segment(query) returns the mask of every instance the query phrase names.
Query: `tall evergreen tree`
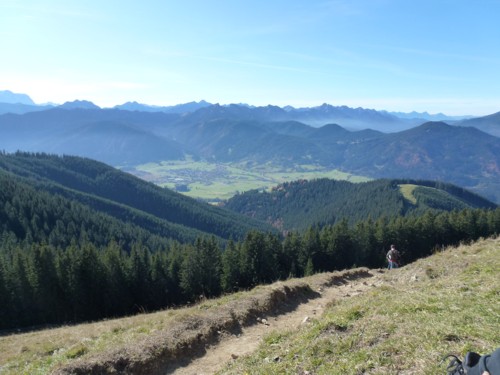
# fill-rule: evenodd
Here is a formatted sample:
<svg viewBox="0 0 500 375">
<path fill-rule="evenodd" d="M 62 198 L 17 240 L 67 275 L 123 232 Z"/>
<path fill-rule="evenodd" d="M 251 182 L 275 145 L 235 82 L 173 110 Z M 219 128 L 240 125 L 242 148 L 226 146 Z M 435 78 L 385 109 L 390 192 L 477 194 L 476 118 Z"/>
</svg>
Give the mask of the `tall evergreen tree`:
<svg viewBox="0 0 500 375">
<path fill-rule="evenodd" d="M 158 251 L 152 255 L 151 274 L 151 296 L 152 294 L 151 308 L 158 309 L 167 306 L 173 303 L 171 296 L 170 286 L 171 282 L 168 270 L 169 263 L 168 265 L 167 253 L 164 251 Z"/>
<path fill-rule="evenodd" d="M 116 316 L 130 311 L 132 304 L 132 297 L 128 288 L 127 269 L 127 260 L 125 252 L 121 248 L 116 241 L 111 241 L 103 251 L 101 257 L 103 265 L 103 269 L 105 274 L 105 281 L 102 290 L 104 301 L 103 309 L 104 309 L 106 316 Z"/>
<path fill-rule="evenodd" d="M 337 224 L 333 227 L 332 238 L 332 255 L 337 269 L 343 269 L 350 268 L 354 265 L 355 261 L 355 249 L 353 241 L 347 220 L 344 219 Z"/>
<path fill-rule="evenodd" d="M 182 290 L 181 285 L 181 277 L 182 265 L 186 246 L 182 246 L 178 243 L 174 243 L 170 248 L 167 255 L 168 269 L 168 277 L 169 283 L 168 287 L 170 299 L 172 304 L 176 304 L 183 303 L 184 299 Z"/>
<path fill-rule="evenodd" d="M 203 295 L 210 297 L 219 295 L 221 291 L 221 277 L 222 269 L 221 258 L 222 254 L 215 237 L 213 237 L 203 239 L 200 244 L 198 240 L 196 246 L 201 246 L 201 258 L 203 273 L 202 275 Z"/>
<path fill-rule="evenodd" d="M 264 234 L 256 231 L 250 231 L 243 242 L 240 254 L 240 265 L 241 283 L 243 288 L 253 287 L 261 282 L 268 277 L 267 272 L 270 272 L 270 268 L 273 262 L 266 250 L 266 242 Z"/>
<path fill-rule="evenodd" d="M 138 313 L 146 310 L 150 304 L 151 300 L 151 253 L 140 243 L 135 243 L 132 247 L 128 263 L 128 276 L 130 293 L 134 304 L 134 308 Z"/>
<path fill-rule="evenodd" d="M 288 272 L 288 277 L 297 277 L 303 274 L 303 270 L 299 263 L 299 255 L 301 252 L 302 244 L 302 240 L 300 235 L 296 232 L 292 232 L 287 235 L 284 240 L 283 245 L 283 250 L 281 254 L 278 258 L 278 262 L 285 273 Z"/>
<path fill-rule="evenodd" d="M 0 251 L 0 329 L 8 327 L 11 319 L 9 312 L 9 308 L 11 305 L 6 276 L 6 268 L 3 254 Z"/>
<path fill-rule="evenodd" d="M 28 264 L 26 256 L 23 250 L 19 247 L 14 250 L 12 255 L 10 272 L 7 273 L 7 284 L 10 291 L 10 300 L 12 304 L 11 309 L 11 316 L 14 326 L 22 326 L 29 325 L 31 321 L 33 321 L 31 313 L 31 302 L 33 299 L 33 291 L 30 284 L 28 274 Z"/>
<path fill-rule="evenodd" d="M 237 291 L 239 287 L 240 283 L 240 267 L 239 262 L 240 256 L 239 249 L 234 242 L 235 241 L 230 240 L 226 247 L 225 251 L 223 252 L 221 261 L 222 265 L 221 285 L 223 292 L 228 292 Z"/>
<path fill-rule="evenodd" d="M 33 294 L 33 298 L 31 306 L 31 310 L 33 314 L 33 319 L 40 323 L 50 323 L 61 320 L 63 316 L 63 297 L 56 271 L 55 260 L 56 252 L 46 245 L 31 245 L 28 265 L 29 269 L 28 276 Z"/>
</svg>

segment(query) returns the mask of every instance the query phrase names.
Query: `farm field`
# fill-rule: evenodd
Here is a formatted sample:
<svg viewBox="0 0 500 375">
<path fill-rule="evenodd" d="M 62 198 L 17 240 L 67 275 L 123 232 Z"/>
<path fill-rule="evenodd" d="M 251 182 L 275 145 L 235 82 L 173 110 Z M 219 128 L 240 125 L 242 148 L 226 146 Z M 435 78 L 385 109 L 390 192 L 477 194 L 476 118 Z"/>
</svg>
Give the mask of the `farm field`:
<svg viewBox="0 0 500 375">
<path fill-rule="evenodd" d="M 269 165 L 254 165 L 223 163 L 216 163 L 189 159 L 184 161 L 164 161 L 157 163 L 148 163 L 125 169 L 125 171 L 143 179 L 154 183 L 160 186 L 169 188 L 191 197 L 214 203 L 231 198 L 238 193 L 254 189 L 267 190 L 283 182 L 304 179 L 328 178 L 356 182 L 368 182 L 369 178 L 354 175 L 337 170 L 328 169 L 324 167 L 312 165 L 298 165 L 288 168 Z"/>
</svg>

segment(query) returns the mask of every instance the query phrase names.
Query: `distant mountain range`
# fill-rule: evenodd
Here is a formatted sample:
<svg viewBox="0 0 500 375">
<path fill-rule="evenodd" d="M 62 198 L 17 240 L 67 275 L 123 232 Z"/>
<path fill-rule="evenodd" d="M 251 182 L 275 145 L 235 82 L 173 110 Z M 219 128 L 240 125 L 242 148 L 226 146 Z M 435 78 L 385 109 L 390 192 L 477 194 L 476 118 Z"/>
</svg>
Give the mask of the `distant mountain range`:
<svg viewBox="0 0 500 375">
<path fill-rule="evenodd" d="M 427 113 L 429 112 L 419 112 L 413 111 L 409 113 L 401 112 L 388 112 L 388 113 L 400 118 L 407 119 L 424 119 L 430 121 L 458 121 L 475 117 L 468 115 L 462 116 L 449 116 L 442 113 L 432 114 Z M 384 112 L 386 111 L 381 111 Z"/>
<path fill-rule="evenodd" d="M 467 127 L 474 127 L 483 131 L 490 134 L 500 137 L 500 112 L 498 112 L 487 116 L 469 119 L 458 122 L 456 125 Z"/>
<path fill-rule="evenodd" d="M 89 101 L 74 101 L 52 108 L 21 114 L 7 113 L 0 116 L 0 150 L 41 152 L 89 157 L 116 166 L 130 166 L 167 160 L 183 160 L 186 155 L 209 161 L 251 165 L 268 164 L 291 169 L 301 165 L 311 164 L 374 178 L 407 178 L 445 181 L 470 189 L 500 203 L 500 112 L 484 117 L 454 121 L 452 125 L 442 122 L 402 119 L 390 113 L 360 108 L 337 107 L 326 104 L 311 108 L 281 108 L 276 106 L 254 107 L 240 104 L 222 105 L 201 102 L 169 107 L 154 107 L 131 102 L 114 108 L 102 109 Z M 3 91 L 4 100 L 21 101 L 21 104 L 6 103 L 15 106 L 30 106 L 25 96 Z"/>
<path fill-rule="evenodd" d="M 35 104 L 30 97 L 26 94 L 24 94 L 14 93 L 8 90 L 4 90 L 6 91 L 0 91 L 0 103 L 18 104 L 29 105 L 35 105 Z"/>
<path fill-rule="evenodd" d="M 500 203 L 500 139 L 471 127 L 453 126 L 440 122 L 428 122 L 401 132 L 385 133 L 374 130 L 350 131 L 336 124 L 313 127 L 297 121 L 279 120 L 288 111 L 272 106 L 254 108 L 238 105 L 223 106 L 211 105 L 186 114 L 128 111 L 116 109 L 99 109 L 86 102 L 73 103 L 89 109 L 64 106 L 23 115 L 9 114 L 0 115 L 0 148 L 10 153 L 18 150 L 82 156 L 93 158 L 117 166 L 129 166 L 167 160 L 182 160 L 187 155 L 214 162 L 258 164 L 267 163 L 292 169 L 299 165 L 312 164 L 374 178 L 406 178 L 436 180 L 453 183 L 472 190 Z M 332 113 L 335 109 L 323 106 L 319 112 Z M 489 121 L 498 121 L 498 116 L 492 115 Z M 365 116 L 372 112 L 359 110 Z M 303 111 L 309 116 L 313 111 Z"/>
<path fill-rule="evenodd" d="M 468 122 L 474 116 L 449 116 L 441 113 L 435 114 L 414 111 L 409 113 L 399 112 L 377 111 L 372 109 L 352 108 L 345 106 L 333 106 L 326 103 L 316 107 L 296 108 L 291 106 L 279 107 L 275 106 L 257 107 L 246 104 L 232 104 L 226 105 L 212 104 L 203 100 L 199 102 L 192 102 L 170 106 L 157 106 L 133 102 L 127 102 L 112 108 L 126 111 L 145 112 L 157 112 L 173 114 L 190 114 L 202 109 L 213 108 L 202 114 L 208 113 L 212 116 L 218 113 L 226 118 L 233 118 L 235 112 L 238 119 L 243 118 L 264 121 L 298 121 L 314 127 L 319 127 L 331 123 L 338 124 L 347 129 L 354 130 L 372 129 L 384 132 L 395 132 L 405 130 L 429 121 L 443 121 L 451 124 L 463 126 L 475 126 L 484 131 L 500 137 L 500 127 L 498 116 L 493 115 L 477 118 L 482 120 L 474 122 Z M 85 100 L 78 100 L 60 105 L 48 104 L 37 106 L 27 94 L 16 94 L 9 91 L 0 91 L 0 114 L 10 113 L 21 114 L 36 111 L 41 111 L 56 107 L 68 109 L 102 109 L 93 103 Z M 247 115 L 243 114 L 241 109 L 248 109 Z"/>
<path fill-rule="evenodd" d="M 199 102 L 192 102 L 171 106 L 153 106 L 145 104 L 141 104 L 136 102 L 129 102 L 113 107 L 116 109 L 131 111 L 148 112 L 154 112 L 177 113 L 186 113 L 193 112 L 199 109 L 213 105 L 203 100 Z"/>
</svg>

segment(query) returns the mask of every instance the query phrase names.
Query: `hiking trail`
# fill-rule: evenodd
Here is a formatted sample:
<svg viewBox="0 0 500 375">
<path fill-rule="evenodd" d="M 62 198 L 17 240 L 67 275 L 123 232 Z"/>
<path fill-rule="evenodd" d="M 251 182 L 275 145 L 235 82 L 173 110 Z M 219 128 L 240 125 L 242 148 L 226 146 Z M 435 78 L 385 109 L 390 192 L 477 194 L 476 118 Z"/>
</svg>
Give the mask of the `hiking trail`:
<svg viewBox="0 0 500 375">
<path fill-rule="evenodd" d="M 225 332 L 220 333 L 221 338 L 218 342 L 205 348 L 205 352 L 200 356 L 187 357 L 170 364 L 165 370 L 165 374 L 186 375 L 206 375 L 213 374 L 220 370 L 229 362 L 240 357 L 253 353 L 258 347 L 266 335 L 274 331 L 282 331 L 296 330 L 311 320 L 322 315 L 328 303 L 340 298 L 349 298 L 363 293 L 380 285 L 384 282 L 380 276 L 384 271 L 371 270 L 368 276 L 358 276 L 330 286 L 320 286 L 315 289 L 321 295 L 299 305 L 292 311 L 271 317 L 257 318 L 255 324 L 244 327 L 236 334 Z"/>
</svg>

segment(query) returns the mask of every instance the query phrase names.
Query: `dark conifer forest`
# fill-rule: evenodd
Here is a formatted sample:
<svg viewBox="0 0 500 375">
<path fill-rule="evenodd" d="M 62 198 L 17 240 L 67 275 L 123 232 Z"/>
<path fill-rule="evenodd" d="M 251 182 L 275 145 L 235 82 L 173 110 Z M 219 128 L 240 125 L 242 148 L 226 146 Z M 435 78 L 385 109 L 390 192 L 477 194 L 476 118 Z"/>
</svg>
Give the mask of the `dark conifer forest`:
<svg viewBox="0 0 500 375">
<path fill-rule="evenodd" d="M 500 209 L 494 207 L 455 209 L 449 211 L 423 210 L 408 216 L 382 214 L 371 219 L 368 215 L 354 222 L 343 216 L 331 224 L 324 224 L 282 234 L 263 223 L 226 210 L 206 205 L 143 182 L 101 164 L 86 159 L 45 155 L 19 154 L 0 156 L 0 329 L 5 329 L 73 323 L 122 316 L 180 305 L 278 280 L 307 275 L 317 272 L 339 270 L 357 266 L 384 267 L 386 253 L 390 244 L 396 244 L 407 263 L 450 245 L 455 245 L 500 233 Z M 169 196 L 179 205 L 171 213 Z"/>
<path fill-rule="evenodd" d="M 255 218 L 268 222 L 281 230 L 304 230 L 311 226 L 322 226 L 335 223 L 347 218 L 350 225 L 368 217 L 372 218 L 413 215 L 421 215 L 429 210 L 438 212 L 443 211 L 459 210 L 467 208 L 494 208 L 498 205 L 478 195 L 451 184 L 433 181 L 419 181 L 407 179 L 383 179 L 360 183 L 322 178 L 310 181 L 302 180 L 284 183 L 277 186 L 270 192 L 263 192 L 252 190 L 235 196 L 226 202 L 225 208 Z M 412 202 L 402 194 L 401 187 L 405 185 L 412 185 Z"/>
<path fill-rule="evenodd" d="M 466 210 L 387 220 L 363 221 L 349 227 L 347 220 L 319 229 L 311 227 L 303 233 L 292 232 L 283 239 L 278 234 L 250 231 L 243 240 L 236 242 L 230 241 L 223 246 L 213 237 L 199 238 L 192 244 L 173 243 L 160 245 L 153 250 L 140 241 L 134 242 L 129 251 L 121 244 L 111 240 L 107 245 L 96 246 L 87 238 L 72 241 L 69 245 L 59 246 L 43 242 L 20 241 L 3 231 L 0 250 L 0 325 L 2 329 L 45 324 L 55 324 L 103 319 L 159 309 L 195 301 L 201 297 L 210 297 L 282 279 L 307 275 L 317 272 L 339 270 L 356 266 L 384 267 L 386 251 L 391 243 L 396 243 L 403 254 L 405 263 L 428 255 L 444 246 L 455 245 L 500 233 L 500 209 L 492 210 Z"/>
</svg>

